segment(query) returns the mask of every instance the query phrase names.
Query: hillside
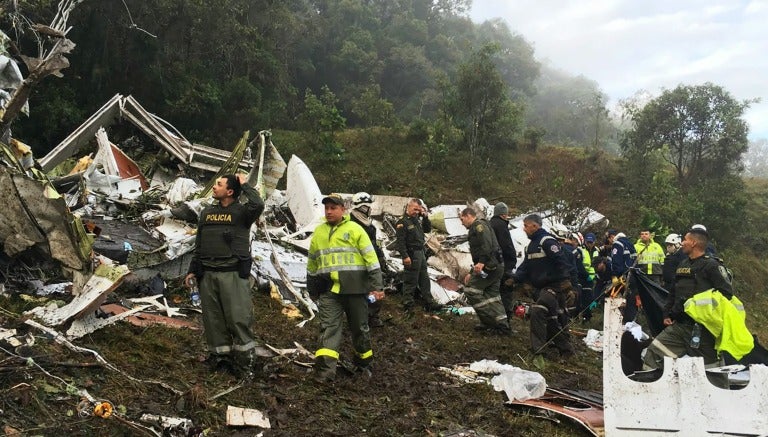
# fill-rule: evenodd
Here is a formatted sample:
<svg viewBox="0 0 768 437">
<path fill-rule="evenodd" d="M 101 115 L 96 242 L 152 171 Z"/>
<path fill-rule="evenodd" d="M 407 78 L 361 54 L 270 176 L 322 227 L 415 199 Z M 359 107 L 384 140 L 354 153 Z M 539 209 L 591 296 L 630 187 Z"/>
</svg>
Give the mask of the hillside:
<svg viewBox="0 0 768 437">
<path fill-rule="evenodd" d="M 30 334 L 35 343 L 11 350 L 4 345 L 0 364 L 1 412 L 6 435 L 49 435 L 98 436 L 151 435 L 135 424 L 143 413 L 188 418 L 211 435 L 255 435 L 255 428 L 236 429 L 224 425 L 227 405 L 259 409 L 269 417 L 273 428 L 263 434 L 271 436 L 321 435 L 452 435 L 472 429 L 477 435 L 564 436 L 588 435 L 574 425 L 505 406 L 504 395 L 483 384 L 465 385 L 438 369 L 489 358 L 541 373 L 551 387 L 602 391 L 601 356 L 575 338 L 577 355 L 567 363 L 547 361 L 538 367 L 529 356 L 528 321 L 514 319 L 512 337 L 489 336 L 474 331 L 475 316 L 417 312 L 409 318 L 400 309 L 400 295 L 394 294 L 383 302 L 384 327 L 373 330 L 375 360 L 372 380 L 358 375 L 342 376 L 331 386 L 313 382 L 307 368 L 294 362 L 308 362 L 307 357 L 267 359 L 252 378 L 239 387 L 237 380 L 227 374 L 211 373 L 202 362 L 206 355 L 201 332 L 160 326 L 138 327 L 123 322 L 109 326 L 75 342 L 102 355 L 115 369 L 97 362 L 91 354 L 73 352 L 23 323 L 22 312 L 42 304 L 42 299 L 0 295 L 0 325 Z M 421 144 L 394 130 L 345 131 L 343 160 L 311 150 L 297 134 L 274 131 L 274 142 L 287 159 L 294 152 L 308 163 L 324 192 L 365 190 L 374 193 L 424 197 L 430 205 L 467 202 L 482 195 L 492 202 L 504 200 L 518 213 L 560 200 L 598 209 L 631 235 L 638 227 L 631 199 L 622 198 L 618 160 L 608 155 L 584 153 L 580 150 L 549 147 L 535 152 L 503 152 L 485 168 L 467 165 L 468 158 L 461 152 L 448 153 L 437 162 L 427 162 Z M 748 323 L 764 344 L 768 343 L 767 285 L 768 273 L 765 256 L 758 257 L 732 243 L 722 245 L 721 253 L 736 275 L 736 290 L 747 306 Z M 296 343 L 311 351 L 316 347 L 318 327 L 316 320 L 301 328 L 281 313 L 281 305 L 261 292 L 254 292 L 256 319 L 255 332 L 268 344 L 279 349 L 294 348 Z M 766 229 L 768 182 L 754 179 L 747 184 L 751 199 L 741 225 L 745 230 Z M 118 413 L 109 420 L 78 411 L 77 389 L 86 389 L 95 399 L 111 401 Z M 187 302 L 177 280 L 169 283 L 168 301 Z M 601 329 L 600 315 L 587 324 L 573 326 L 579 330 Z M 125 290 L 118 289 L 111 301 L 129 297 Z M 763 233 L 756 231 L 748 236 L 765 244 Z M 348 356 L 351 348 L 346 338 L 341 354 Z M 199 323 L 199 315 L 190 312 L 190 319 Z"/>
</svg>

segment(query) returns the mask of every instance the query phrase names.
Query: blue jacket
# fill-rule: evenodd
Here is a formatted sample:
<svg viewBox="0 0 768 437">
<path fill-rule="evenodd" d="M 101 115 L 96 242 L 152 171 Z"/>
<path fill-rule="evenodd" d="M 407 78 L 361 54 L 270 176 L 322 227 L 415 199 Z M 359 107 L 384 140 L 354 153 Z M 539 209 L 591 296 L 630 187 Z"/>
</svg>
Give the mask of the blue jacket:
<svg viewBox="0 0 768 437">
<path fill-rule="evenodd" d="M 525 251 L 524 261 L 517 269 L 514 276 L 515 282 L 530 282 L 535 288 L 542 288 L 561 281 L 571 279 L 570 266 L 564 254 L 564 250 L 553 236 L 543 229 L 538 229 L 530 238 L 531 240 Z"/>
<path fill-rule="evenodd" d="M 627 237 L 620 233 L 615 238 L 611 250 L 611 270 L 612 276 L 621 276 L 628 271 L 633 264 L 637 255 L 634 245 L 629 240 Z"/>
</svg>

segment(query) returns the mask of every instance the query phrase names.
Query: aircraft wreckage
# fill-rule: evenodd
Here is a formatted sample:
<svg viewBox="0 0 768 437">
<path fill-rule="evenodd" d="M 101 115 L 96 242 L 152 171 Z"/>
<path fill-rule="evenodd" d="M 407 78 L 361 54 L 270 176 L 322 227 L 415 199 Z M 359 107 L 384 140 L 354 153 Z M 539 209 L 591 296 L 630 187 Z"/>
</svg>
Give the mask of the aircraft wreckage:
<svg viewBox="0 0 768 437">
<path fill-rule="evenodd" d="M 179 318 L 195 308 L 176 307 L 164 297 L 166 281 L 178 280 L 187 272 L 198 214 L 210 199 L 210 185 L 220 174 L 249 171 L 249 183 L 260 186 L 267 205 L 263 221 L 252 229 L 253 280 L 283 303 L 285 315 L 306 321 L 314 317 L 315 305 L 306 294 L 306 251 L 313 231 L 323 218 L 322 194 L 308 166 L 296 155 L 286 164 L 271 141 L 270 131 L 261 131 L 253 142 L 247 131 L 231 152 L 191 143 L 172 126 L 144 109 L 132 96 L 116 95 L 35 165 L 21 142 L 0 143 L 0 200 L 7 208 L 0 218 L 0 259 L 5 267 L 0 292 L 22 292 L 32 294 L 70 294 L 74 297 L 65 305 L 47 304 L 27 313 L 45 324 L 37 329 L 63 329 L 69 341 L 121 320 L 137 324 L 162 323 L 172 327 L 200 328 Z M 511 406 L 537 409 L 563 415 L 581 424 L 594 435 L 668 435 L 693 430 L 730 435 L 763 435 L 768 426 L 764 415 L 766 366 L 751 366 L 751 382 L 741 390 L 721 391 L 707 382 L 700 359 L 680 359 L 668 362 L 662 379 L 652 383 L 635 382 L 621 372 L 619 299 L 608 299 L 605 312 L 604 395 L 549 388 L 537 378 L 536 396 L 519 396 L 509 382 L 501 383 Z M 436 301 L 471 313 L 459 289 L 459 281 L 472 265 L 465 230 L 458 217 L 465 205 L 438 205 L 429 210 L 435 231 L 428 236 L 431 292 Z M 410 198 L 375 194 L 371 214 L 391 271 L 403 270 L 399 256 L 390 256 L 388 248 L 394 237 L 394 225 Z M 569 221 L 572 229 L 606 227 L 607 219 L 595 211 L 585 210 Z M 138 133 L 119 146 L 110 141 L 107 131 L 114 123 L 130 123 Z M 510 233 L 519 251 L 528 244 L 520 216 L 510 220 Z M 121 287 L 135 291 L 137 298 L 106 304 L 107 295 Z M 471 203 L 482 216 L 490 216 L 493 208 L 484 198 Z M 560 215 L 552 211 L 541 211 L 546 226 L 564 221 Z M 662 419 L 649 415 L 647 404 L 665 413 Z M 744 417 L 726 426 L 718 417 Z M 285 190 L 276 189 L 285 176 Z M 13 339 L 12 333 L 4 331 L 3 339 Z M 252 155 L 252 146 L 258 146 L 258 155 Z M 753 411 L 742 415 L 747 404 Z M 456 377 L 459 370 L 447 370 Z"/>
</svg>

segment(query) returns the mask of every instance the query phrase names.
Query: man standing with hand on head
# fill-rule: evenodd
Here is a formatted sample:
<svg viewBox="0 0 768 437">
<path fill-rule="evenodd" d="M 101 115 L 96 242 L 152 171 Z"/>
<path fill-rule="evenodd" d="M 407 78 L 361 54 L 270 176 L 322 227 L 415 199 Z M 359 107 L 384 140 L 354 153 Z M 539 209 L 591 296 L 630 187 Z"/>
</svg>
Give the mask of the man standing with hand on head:
<svg viewBox="0 0 768 437">
<path fill-rule="evenodd" d="M 213 370 L 226 370 L 238 376 L 249 369 L 255 356 L 270 356 L 267 350 L 257 342 L 252 331 L 253 313 L 249 279 L 252 259 L 250 252 L 250 229 L 264 210 L 264 203 L 256 189 L 246 184 L 247 177 L 243 174 L 230 174 L 217 179 L 212 189 L 212 197 L 218 202 L 203 209 L 199 217 L 194 253 L 185 282 L 188 287 L 194 278 L 199 285 L 203 315 L 204 335 L 210 354 L 208 361 Z M 248 201 L 243 204 L 238 201 L 242 192 Z"/>
<path fill-rule="evenodd" d="M 406 311 L 411 310 L 414 304 L 415 296 L 418 288 L 426 310 L 437 310 L 443 308 L 433 298 L 431 292 L 431 284 L 427 270 L 427 260 L 424 252 L 425 234 L 431 231 L 431 223 L 426 209 L 420 199 L 412 198 L 407 204 L 405 213 L 396 223 L 396 238 L 395 246 L 402 258 L 404 267 L 403 278 L 403 290 L 404 300 L 403 304 Z"/>
</svg>

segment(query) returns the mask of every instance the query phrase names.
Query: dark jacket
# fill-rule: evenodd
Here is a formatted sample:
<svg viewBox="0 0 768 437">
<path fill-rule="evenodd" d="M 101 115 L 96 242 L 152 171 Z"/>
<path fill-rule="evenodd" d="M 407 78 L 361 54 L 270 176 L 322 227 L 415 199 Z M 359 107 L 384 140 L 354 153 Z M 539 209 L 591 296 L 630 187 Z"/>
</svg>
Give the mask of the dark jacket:
<svg viewBox="0 0 768 437">
<path fill-rule="evenodd" d="M 611 267 L 613 276 L 621 276 L 631 268 L 636 258 L 636 251 L 634 245 L 625 237 L 623 236 L 615 239 L 611 251 Z"/>
<path fill-rule="evenodd" d="M 662 268 L 662 274 L 663 286 L 669 291 L 674 284 L 676 271 L 681 262 L 687 257 L 681 249 L 679 249 L 672 254 L 666 256 Z"/>
<path fill-rule="evenodd" d="M 485 265 L 485 270 L 495 270 L 502 262 L 498 243 L 495 235 L 488 222 L 482 219 L 476 219 L 468 229 L 468 238 L 473 264 L 482 263 Z"/>
<path fill-rule="evenodd" d="M 562 247 L 566 250 L 566 257 L 573 265 L 571 269 L 571 280 L 574 287 L 581 285 L 582 287 L 587 286 L 588 282 L 589 282 L 588 275 L 584 266 L 583 259 L 583 254 L 580 248 L 579 248 L 567 243 L 563 243 Z"/>
<path fill-rule="evenodd" d="M 514 278 L 515 282 L 530 282 L 535 288 L 541 288 L 565 280 L 570 280 L 570 267 L 557 240 L 550 234 L 543 229 L 539 229 L 530 237 L 531 241 L 525 252 L 525 258 L 515 273 Z"/>
<path fill-rule="evenodd" d="M 353 213 L 350 216 L 351 221 L 356 223 L 362 227 L 366 232 L 373 246 L 377 256 L 382 271 L 388 270 L 386 262 L 386 258 L 381 248 L 378 244 L 377 239 L 377 231 L 376 227 L 372 224 L 363 224 Z"/>
<path fill-rule="evenodd" d="M 396 236 L 395 247 L 402 259 L 409 258 L 414 251 L 423 251 L 425 242 L 425 234 L 431 232 L 431 222 L 427 216 L 419 216 L 411 217 L 407 215 L 403 215 L 396 223 Z"/>
<path fill-rule="evenodd" d="M 498 216 L 493 216 L 490 221 L 490 225 L 494 232 L 502 255 L 505 271 L 513 270 L 516 266 L 517 262 L 516 248 L 515 247 L 509 231 L 508 221 Z"/>
<path fill-rule="evenodd" d="M 704 255 L 694 259 L 686 258 L 682 260 L 676 271 L 674 286 L 670 291 L 665 307 L 665 315 L 675 320 L 686 320 L 687 316 L 684 312 L 684 304 L 687 299 L 700 292 L 713 288 L 719 291 L 729 300 L 732 296 L 732 288 L 727 270 L 719 260 L 708 255 Z"/>
<path fill-rule="evenodd" d="M 204 269 L 218 269 L 236 266 L 240 260 L 250 260 L 250 228 L 264 210 L 264 203 L 256 190 L 249 186 L 244 184 L 241 189 L 247 200 L 245 204 L 236 201 L 225 207 L 218 203 L 204 208 L 201 213 L 198 224 L 194 254 L 188 271 L 200 275 Z"/>
</svg>

